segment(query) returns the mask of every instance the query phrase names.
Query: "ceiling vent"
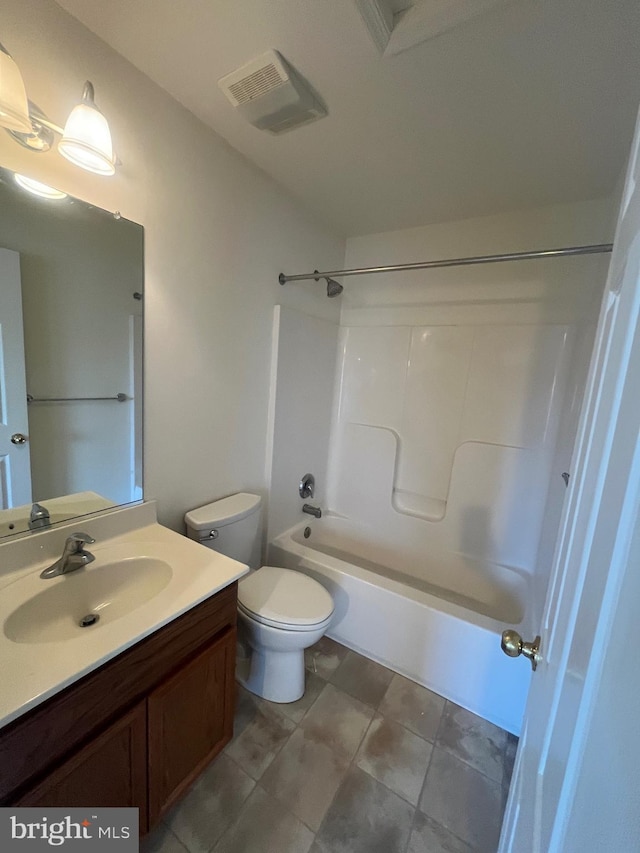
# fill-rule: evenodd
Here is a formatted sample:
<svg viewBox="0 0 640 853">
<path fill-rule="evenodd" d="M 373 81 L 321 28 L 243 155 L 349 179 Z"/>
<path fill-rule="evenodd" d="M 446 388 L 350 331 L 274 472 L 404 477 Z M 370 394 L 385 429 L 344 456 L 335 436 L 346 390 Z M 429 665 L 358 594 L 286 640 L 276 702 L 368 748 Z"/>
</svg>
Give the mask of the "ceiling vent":
<svg viewBox="0 0 640 853">
<path fill-rule="evenodd" d="M 379 51 L 385 56 L 395 55 L 459 26 L 481 15 L 514 1 L 512 0 L 355 0 L 357 6 Z"/>
<path fill-rule="evenodd" d="M 276 134 L 288 131 L 326 115 L 327 110 L 314 94 L 308 85 L 277 51 L 270 50 L 219 80 L 218 85 L 231 103 L 244 118 L 257 128 Z"/>
</svg>

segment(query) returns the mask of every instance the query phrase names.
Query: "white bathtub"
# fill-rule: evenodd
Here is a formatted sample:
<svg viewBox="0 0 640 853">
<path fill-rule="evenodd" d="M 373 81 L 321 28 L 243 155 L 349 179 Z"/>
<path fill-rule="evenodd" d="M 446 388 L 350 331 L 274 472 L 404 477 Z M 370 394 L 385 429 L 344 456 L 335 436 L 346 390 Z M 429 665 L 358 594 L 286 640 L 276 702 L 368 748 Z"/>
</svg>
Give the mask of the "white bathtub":
<svg viewBox="0 0 640 853">
<path fill-rule="evenodd" d="M 328 636 L 412 679 L 514 734 L 519 734 L 531 675 L 530 665 L 525 659 L 511 660 L 500 651 L 500 634 L 505 627 L 515 627 L 528 636 L 526 609 L 529 598 L 528 576 L 513 569 L 452 554 L 411 559 L 374 545 L 346 519 L 328 513 L 320 520 L 308 519 L 270 542 L 268 563 L 302 571 L 318 580 L 332 592 L 337 609 Z M 312 530 L 308 539 L 303 536 L 305 528 Z"/>
</svg>

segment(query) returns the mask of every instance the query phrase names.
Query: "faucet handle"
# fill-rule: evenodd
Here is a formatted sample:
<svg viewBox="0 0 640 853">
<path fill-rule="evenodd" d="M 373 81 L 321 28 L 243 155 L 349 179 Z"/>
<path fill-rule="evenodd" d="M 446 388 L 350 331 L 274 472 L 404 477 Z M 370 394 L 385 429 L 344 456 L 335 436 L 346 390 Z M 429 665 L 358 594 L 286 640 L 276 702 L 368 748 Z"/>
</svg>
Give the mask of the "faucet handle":
<svg viewBox="0 0 640 853">
<path fill-rule="evenodd" d="M 315 489 L 315 479 L 313 474 L 307 473 L 302 478 L 299 484 L 299 494 L 302 499 L 313 498 Z"/>
<path fill-rule="evenodd" d="M 81 532 L 75 532 L 68 537 L 67 541 L 71 543 L 76 543 L 78 547 L 77 550 L 81 550 L 84 544 L 93 544 L 96 540 L 88 534 Z"/>
</svg>

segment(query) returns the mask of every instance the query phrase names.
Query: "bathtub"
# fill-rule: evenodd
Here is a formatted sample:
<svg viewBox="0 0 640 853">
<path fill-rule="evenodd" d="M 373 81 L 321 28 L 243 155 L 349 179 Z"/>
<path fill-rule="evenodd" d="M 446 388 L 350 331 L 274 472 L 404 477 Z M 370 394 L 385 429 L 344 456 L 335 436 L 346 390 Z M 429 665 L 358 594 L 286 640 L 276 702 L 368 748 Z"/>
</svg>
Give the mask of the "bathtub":
<svg viewBox="0 0 640 853">
<path fill-rule="evenodd" d="M 268 563 L 301 571 L 321 582 L 332 593 L 335 603 L 334 619 L 327 634 L 335 640 L 387 666 L 512 733 L 519 735 L 531 676 L 531 667 L 526 659 L 511 660 L 500 649 L 500 636 L 505 627 L 515 627 L 528 638 L 529 576 L 518 570 L 453 554 L 412 557 L 373 545 L 365 530 L 354 527 L 348 519 L 328 513 L 319 520 L 309 519 L 273 539 L 269 546 Z"/>
</svg>

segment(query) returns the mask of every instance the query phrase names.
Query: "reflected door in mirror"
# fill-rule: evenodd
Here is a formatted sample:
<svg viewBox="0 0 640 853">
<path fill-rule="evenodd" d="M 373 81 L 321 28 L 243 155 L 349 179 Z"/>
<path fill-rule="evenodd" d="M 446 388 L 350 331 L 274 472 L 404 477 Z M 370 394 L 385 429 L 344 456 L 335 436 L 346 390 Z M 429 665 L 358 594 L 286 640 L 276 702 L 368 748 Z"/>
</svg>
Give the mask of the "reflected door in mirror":
<svg viewBox="0 0 640 853">
<path fill-rule="evenodd" d="M 0 510 L 31 502 L 31 482 L 29 446 L 22 308 L 19 253 L 0 247 Z"/>
</svg>

